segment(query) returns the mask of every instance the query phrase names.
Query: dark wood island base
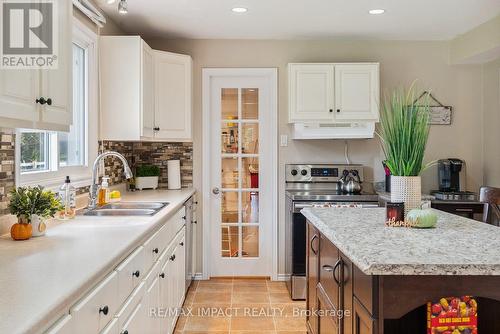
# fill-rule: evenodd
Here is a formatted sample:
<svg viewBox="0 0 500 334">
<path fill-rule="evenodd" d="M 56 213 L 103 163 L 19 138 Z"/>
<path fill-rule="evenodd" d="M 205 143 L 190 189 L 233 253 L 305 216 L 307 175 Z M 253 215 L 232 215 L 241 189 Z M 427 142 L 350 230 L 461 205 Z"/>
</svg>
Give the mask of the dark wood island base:
<svg viewBox="0 0 500 334">
<path fill-rule="evenodd" d="M 500 276 L 410 275 L 405 276 L 395 275 L 366 275 L 359 269 L 308 221 L 307 236 L 308 243 L 307 252 L 307 307 L 308 311 L 307 318 L 308 333 L 313 334 L 422 334 L 427 333 L 427 302 L 438 300 L 443 297 L 468 295 L 475 296 L 478 302 L 478 334 L 500 334 Z"/>
</svg>

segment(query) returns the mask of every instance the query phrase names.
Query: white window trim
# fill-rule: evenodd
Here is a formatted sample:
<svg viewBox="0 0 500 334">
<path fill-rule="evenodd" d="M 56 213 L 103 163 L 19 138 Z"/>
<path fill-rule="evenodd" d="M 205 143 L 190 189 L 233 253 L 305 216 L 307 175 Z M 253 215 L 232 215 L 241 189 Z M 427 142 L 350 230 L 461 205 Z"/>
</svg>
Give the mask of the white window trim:
<svg viewBox="0 0 500 334">
<path fill-rule="evenodd" d="M 41 185 L 47 188 L 52 189 L 62 184 L 66 175 L 70 176 L 75 187 L 83 187 L 92 184 L 92 164 L 98 153 L 98 122 L 99 118 L 98 87 L 98 35 L 74 17 L 73 20 L 72 42 L 77 44 L 87 49 L 88 61 L 88 73 L 87 106 L 85 122 L 86 122 L 86 137 L 87 141 L 85 147 L 85 166 L 71 167 L 62 167 L 57 171 L 50 171 L 21 174 L 20 169 L 20 141 L 16 140 L 15 154 L 16 186 L 30 186 Z M 16 129 L 16 137 L 20 139 L 20 131 Z"/>
</svg>

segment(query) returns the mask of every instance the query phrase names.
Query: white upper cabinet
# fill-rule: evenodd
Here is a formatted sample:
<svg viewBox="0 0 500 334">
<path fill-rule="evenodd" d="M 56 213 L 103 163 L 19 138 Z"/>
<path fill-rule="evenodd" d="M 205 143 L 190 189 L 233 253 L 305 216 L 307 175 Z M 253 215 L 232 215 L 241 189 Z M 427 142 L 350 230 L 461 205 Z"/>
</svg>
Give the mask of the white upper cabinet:
<svg viewBox="0 0 500 334">
<path fill-rule="evenodd" d="M 101 139 L 110 140 L 138 140 L 152 136 L 152 131 L 143 135 L 143 128 L 147 127 L 145 120 L 153 120 L 152 107 L 148 110 L 144 106 L 149 106 L 154 102 L 146 100 L 152 97 L 143 90 L 144 81 L 151 82 L 152 78 L 144 74 L 146 66 L 143 57 L 148 55 L 148 45 L 138 36 L 100 36 L 100 111 L 101 115 L 100 134 Z"/>
<path fill-rule="evenodd" d="M 298 63 L 289 65 L 289 123 L 334 123 L 367 122 L 376 122 L 379 118 L 378 108 L 379 92 L 379 65 L 375 63 L 353 63 L 345 64 L 337 63 L 325 64 Z"/>
<path fill-rule="evenodd" d="M 335 119 L 339 121 L 351 121 L 355 120 L 366 121 L 378 121 L 379 117 L 379 112 L 378 107 L 379 101 L 379 68 L 378 64 L 339 64 L 335 66 Z"/>
<path fill-rule="evenodd" d="M 155 51 L 155 119 L 156 133 L 155 138 L 162 139 L 168 139 L 178 141 L 188 141 L 192 140 L 191 108 L 192 98 L 192 60 L 190 56 L 170 53 L 161 51 Z"/>
<path fill-rule="evenodd" d="M 106 140 L 148 140 L 171 141 L 190 141 L 192 137 L 191 132 L 191 77 L 192 73 L 190 56 L 176 54 L 153 50 L 138 36 L 102 36 L 100 46 L 100 67 L 101 125 L 100 138 Z"/>
<path fill-rule="evenodd" d="M 0 123 L 5 126 L 14 127 L 21 127 L 46 130 L 69 131 L 69 127 L 72 123 L 72 4 L 68 1 L 59 1 L 57 5 L 57 17 L 54 21 L 57 25 L 57 49 L 58 65 L 55 69 L 0 69 Z"/>
<path fill-rule="evenodd" d="M 333 116 L 334 98 L 334 66 L 327 64 L 290 64 L 289 69 L 289 93 L 290 115 L 290 122 L 301 122 L 313 120 L 320 121 L 331 121 Z"/>
</svg>

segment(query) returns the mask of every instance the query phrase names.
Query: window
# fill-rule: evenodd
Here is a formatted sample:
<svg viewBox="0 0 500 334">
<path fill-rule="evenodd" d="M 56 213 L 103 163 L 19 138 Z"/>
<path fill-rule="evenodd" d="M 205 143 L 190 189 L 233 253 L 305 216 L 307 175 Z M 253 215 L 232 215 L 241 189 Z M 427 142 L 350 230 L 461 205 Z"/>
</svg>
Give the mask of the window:
<svg viewBox="0 0 500 334">
<path fill-rule="evenodd" d="M 20 184 L 41 184 L 49 187 L 61 183 L 65 175 L 71 175 L 73 179 L 80 182 L 80 186 L 90 184 L 90 175 L 89 160 L 94 159 L 97 153 L 97 102 L 96 47 L 97 36 L 75 21 L 74 36 L 72 47 L 73 94 L 73 121 L 69 132 L 58 132 L 23 129 L 18 130 L 19 156 L 18 169 Z"/>
</svg>

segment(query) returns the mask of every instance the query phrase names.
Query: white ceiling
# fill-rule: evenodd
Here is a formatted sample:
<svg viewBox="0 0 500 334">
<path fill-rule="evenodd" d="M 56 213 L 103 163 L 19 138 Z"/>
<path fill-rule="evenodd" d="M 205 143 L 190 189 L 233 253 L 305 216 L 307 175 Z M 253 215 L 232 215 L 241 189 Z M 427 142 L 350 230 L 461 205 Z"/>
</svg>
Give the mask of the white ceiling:
<svg viewBox="0 0 500 334">
<path fill-rule="evenodd" d="M 117 14 L 117 1 L 112 5 L 106 4 L 106 0 L 96 0 L 105 12 L 127 32 L 148 37 L 209 39 L 318 39 L 341 38 L 409 40 L 446 40 L 468 31 L 486 21 L 500 14 L 500 0 L 128 0 L 129 13 L 125 15 Z M 368 15 L 368 9 L 383 8 L 387 13 L 380 15 Z M 249 11 L 245 14 L 235 14 L 230 9 L 234 7 L 246 7 Z"/>
</svg>

